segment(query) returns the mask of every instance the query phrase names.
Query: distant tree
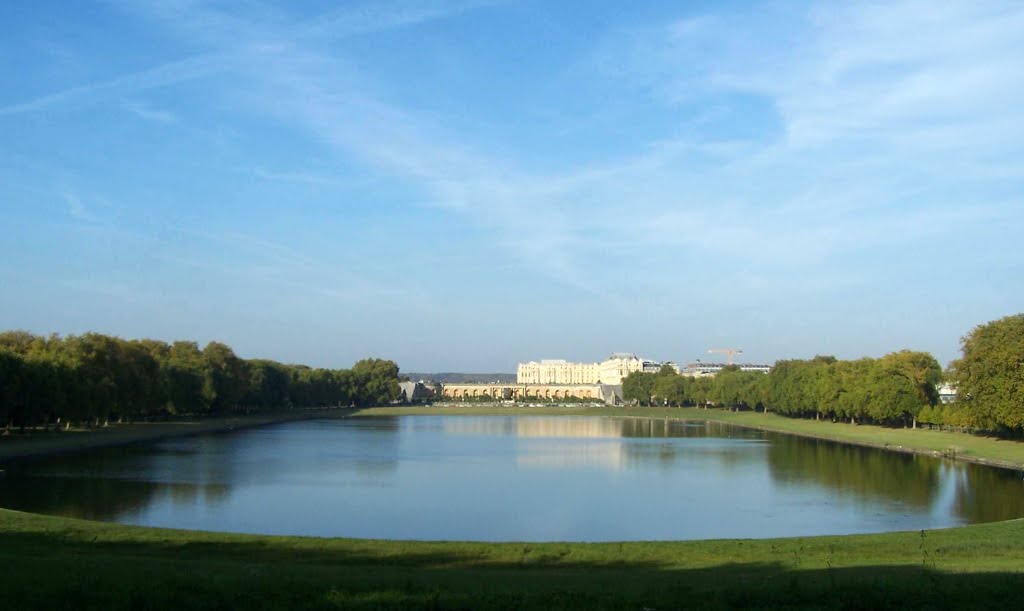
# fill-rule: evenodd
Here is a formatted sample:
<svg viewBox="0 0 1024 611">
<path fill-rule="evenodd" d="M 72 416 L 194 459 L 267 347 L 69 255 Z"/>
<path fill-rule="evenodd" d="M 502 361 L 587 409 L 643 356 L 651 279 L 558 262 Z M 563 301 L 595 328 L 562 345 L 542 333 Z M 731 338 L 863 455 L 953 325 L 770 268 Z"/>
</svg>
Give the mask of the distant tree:
<svg viewBox="0 0 1024 611">
<path fill-rule="evenodd" d="M 717 405 L 729 407 L 737 407 L 741 402 L 741 371 L 739 367 L 735 365 L 727 365 L 717 372 L 713 379 L 711 394 L 711 401 Z"/>
<path fill-rule="evenodd" d="M 244 401 L 246 406 L 262 409 L 281 409 L 287 406 L 289 402 L 289 396 L 288 389 L 290 378 L 287 368 L 279 363 L 267 360 L 248 360 L 249 381 L 247 385 L 248 391 Z"/>
<path fill-rule="evenodd" d="M 6 430 L 69 422 L 95 424 L 108 419 L 150 418 L 164 414 L 221 414 L 241 410 L 273 410 L 291 406 L 335 406 L 387 404 L 399 397 L 398 366 L 392 361 L 373 358 L 358 362 L 351 370 L 312 369 L 304 366 L 284 365 L 273 361 L 240 359 L 227 345 L 213 341 L 201 350 L 195 341 L 177 341 L 171 344 L 157 340 L 126 340 L 96 333 L 64 337 L 54 335 L 44 337 L 21 331 L 0 332 L 0 426 Z"/>
<path fill-rule="evenodd" d="M 622 382 L 622 386 L 623 398 L 627 401 L 635 401 L 643 405 L 650 405 L 655 392 L 654 388 L 656 380 L 656 375 L 652 373 L 646 373 L 639 371 L 634 371 L 627 375 Z"/>
<path fill-rule="evenodd" d="M 357 362 L 351 370 L 351 381 L 354 401 L 357 406 L 386 405 L 398 399 L 400 395 L 400 387 L 398 381 L 399 368 L 393 361 L 380 359 L 364 359 Z"/>
<path fill-rule="evenodd" d="M 204 379 L 204 394 L 211 398 L 210 407 L 214 413 L 225 413 L 238 409 L 248 390 L 249 376 L 247 363 L 236 356 L 230 347 L 218 342 L 210 342 L 203 350 L 202 355 Z"/>
<path fill-rule="evenodd" d="M 162 365 L 167 391 L 169 412 L 173 414 L 198 414 L 206 412 L 213 398 L 204 393 L 204 363 L 203 356 L 196 342 L 186 341 L 176 341 L 169 347 L 167 359 Z"/>
<path fill-rule="evenodd" d="M 883 358 L 872 362 L 868 377 L 863 382 L 868 387 L 868 399 L 866 409 L 866 416 L 874 422 L 886 424 L 897 424 L 916 417 L 923 405 L 918 395 L 918 389 L 911 379 L 905 375 L 900 364 L 894 360 Z"/>
<path fill-rule="evenodd" d="M 656 376 L 652 390 L 656 403 L 665 405 L 680 406 L 686 402 L 686 386 L 685 379 L 673 370 L 666 373 L 664 367 Z"/>
</svg>

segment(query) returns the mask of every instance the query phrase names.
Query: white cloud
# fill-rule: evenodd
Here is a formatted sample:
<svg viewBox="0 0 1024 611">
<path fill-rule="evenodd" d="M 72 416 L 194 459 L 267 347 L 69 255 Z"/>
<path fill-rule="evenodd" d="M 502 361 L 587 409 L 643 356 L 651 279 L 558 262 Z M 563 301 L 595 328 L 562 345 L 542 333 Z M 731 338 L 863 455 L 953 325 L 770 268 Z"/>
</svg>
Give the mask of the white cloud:
<svg viewBox="0 0 1024 611">
<path fill-rule="evenodd" d="M 81 199 L 76 194 L 66 191 L 60 194 L 68 206 L 68 211 L 71 217 L 77 220 L 90 222 L 94 222 L 95 218 L 87 210 Z"/>
<path fill-rule="evenodd" d="M 165 110 L 156 109 L 140 101 L 128 101 L 124 103 L 124 108 L 133 114 L 142 119 L 149 121 L 166 124 L 176 123 L 178 119 L 175 113 Z"/>
</svg>

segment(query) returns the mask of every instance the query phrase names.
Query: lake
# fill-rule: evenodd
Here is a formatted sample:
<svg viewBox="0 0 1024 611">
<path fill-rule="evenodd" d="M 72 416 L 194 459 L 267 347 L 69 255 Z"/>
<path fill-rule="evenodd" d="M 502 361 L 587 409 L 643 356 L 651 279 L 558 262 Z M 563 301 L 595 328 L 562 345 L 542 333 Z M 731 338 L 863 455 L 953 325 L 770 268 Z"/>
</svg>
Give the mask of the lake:
<svg viewBox="0 0 1024 611">
<path fill-rule="evenodd" d="M 398 539 L 508 541 L 603 541 L 770 537 L 914 530 L 1024 517 L 1024 485 L 1019 472 L 734 427 L 715 423 L 595 417 L 404 416 L 302 421 L 221 434 L 197 436 L 8 464 L 0 483 L 0 506 L 19 510 L 151 526 L 254 533 Z"/>
</svg>

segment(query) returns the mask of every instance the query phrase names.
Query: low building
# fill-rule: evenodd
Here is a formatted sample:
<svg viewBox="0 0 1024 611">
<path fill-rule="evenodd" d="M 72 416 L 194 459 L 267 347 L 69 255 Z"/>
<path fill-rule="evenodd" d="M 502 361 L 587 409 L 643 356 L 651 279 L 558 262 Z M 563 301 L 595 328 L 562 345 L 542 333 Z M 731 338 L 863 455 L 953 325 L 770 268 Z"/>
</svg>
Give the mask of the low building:
<svg viewBox="0 0 1024 611">
<path fill-rule="evenodd" d="M 508 383 L 444 383 L 442 389 L 442 397 L 453 401 L 470 400 L 499 401 L 561 401 L 568 400 L 601 401 L 611 404 L 621 403 L 622 396 L 621 385 L 581 384 L 509 384 Z"/>
<path fill-rule="evenodd" d="M 425 402 L 433 398 L 435 394 L 429 386 L 422 381 L 399 381 L 400 393 L 399 402 L 408 404 Z"/>
<path fill-rule="evenodd" d="M 724 363 L 704 363 L 700 361 L 696 361 L 687 364 L 680 372 L 683 375 L 695 377 L 713 376 L 726 367 L 731 365 Z M 742 371 L 755 371 L 767 374 L 771 369 L 770 365 L 746 363 L 732 365 L 738 367 Z"/>
<path fill-rule="evenodd" d="M 949 383 L 944 383 L 936 387 L 936 390 L 938 394 L 939 400 L 942 404 L 946 404 L 955 403 L 957 396 L 957 391 L 956 387 Z"/>
</svg>

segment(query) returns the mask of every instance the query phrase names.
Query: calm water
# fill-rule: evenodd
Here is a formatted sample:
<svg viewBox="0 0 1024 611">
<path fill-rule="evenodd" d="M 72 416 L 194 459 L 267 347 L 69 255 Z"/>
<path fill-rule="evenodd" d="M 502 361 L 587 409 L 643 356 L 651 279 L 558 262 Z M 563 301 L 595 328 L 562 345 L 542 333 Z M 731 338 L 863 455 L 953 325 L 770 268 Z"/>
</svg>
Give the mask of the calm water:
<svg viewBox="0 0 1024 611">
<path fill-rule="evenodd" d="M 597 541 L 810 535 L 930 528 L 1024 517 L 1024 487 L 1020 473 L 711 424 L 579 417 L 503 417 L 409 416 L 299 422 L 226 434 L 202 436 L 8 465 L 0 483 L 0 507 L 153 526 L 260 533 L 412 539 Z"/>
</svg>

